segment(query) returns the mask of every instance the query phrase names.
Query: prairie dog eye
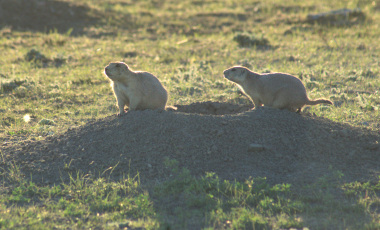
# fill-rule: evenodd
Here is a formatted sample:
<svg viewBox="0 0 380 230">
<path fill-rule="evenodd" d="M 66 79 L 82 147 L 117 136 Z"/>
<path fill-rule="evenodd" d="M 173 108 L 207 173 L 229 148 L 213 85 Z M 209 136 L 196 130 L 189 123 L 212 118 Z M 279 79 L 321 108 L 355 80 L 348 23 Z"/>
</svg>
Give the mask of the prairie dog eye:
<svg viewBox="0 0 380 230">
<path fill-rule="evenodd" d="M 230 70 L 233 72 L 236 71 L 236 68 L 234 68 Z"/>
<path fill-rule="evenodd" d="M 120 64 L 118 63 L 114 66 L 116 67 L 120 67 Z"/>
</svg>

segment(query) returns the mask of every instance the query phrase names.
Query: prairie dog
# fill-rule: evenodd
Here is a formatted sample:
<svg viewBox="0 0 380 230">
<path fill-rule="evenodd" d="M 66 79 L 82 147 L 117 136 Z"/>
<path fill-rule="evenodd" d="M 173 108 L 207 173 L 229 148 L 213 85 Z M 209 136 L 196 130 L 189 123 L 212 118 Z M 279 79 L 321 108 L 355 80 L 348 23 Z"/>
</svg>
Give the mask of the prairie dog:
<svg viewBox="0 0 380 230">
<path fill-rule="evenodd" d="M 283 73 L 278 73 L 260 74 L 253 72 L 247 68 L 238 66 L 224 70 L 224 77 L 238 85 L 246 95 L 250 97 L 256 108 L 257 108 L 263 105 L 280 109 L 287 109 L 291 111 L 296 111 L 299 113 L 304 105 L 314 105 L 322 103 L 328 104 L 332 104 L 331 100 L 324 99 L 310 100 L 306 94 L 306 90 L 302 82 L 297 78 L 291 75 Z"/>
<path fill-rule="evenodd" d="M 116 62 L 114 63 L 110 63 L 104 70 L 104 72 L 111 81 L 111 86 L 115 95 L 119 111 L 119 116 L 126 114 L 123 107 L 128 106 L 129 110 L 159 109 L 164 110 L 168 99 L 168 95 L 166 90 L 155 76 L 149 72 L 133 71 L 123 62 Z"/>
</svg>

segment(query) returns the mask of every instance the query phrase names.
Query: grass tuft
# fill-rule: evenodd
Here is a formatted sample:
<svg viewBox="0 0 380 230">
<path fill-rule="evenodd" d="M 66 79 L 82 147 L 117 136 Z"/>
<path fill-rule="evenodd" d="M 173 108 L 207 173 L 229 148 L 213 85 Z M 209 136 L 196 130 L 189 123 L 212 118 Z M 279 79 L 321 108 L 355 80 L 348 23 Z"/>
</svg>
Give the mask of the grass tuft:
<svg viewBox="0 0 380 230">
<path fill-rule="evenodd" d="M 240 47 L 249 47 L 253 46 L 260 47 L 266 47 L 270 46 L 269 40 L 264 37 L 262 36 L 264 35 L 259 36 L 251 33 L 245 32 L 241 33 L 239 33 L 234 36 L 233 39 L 233 40 L 237 42 Z"/>
</svg>

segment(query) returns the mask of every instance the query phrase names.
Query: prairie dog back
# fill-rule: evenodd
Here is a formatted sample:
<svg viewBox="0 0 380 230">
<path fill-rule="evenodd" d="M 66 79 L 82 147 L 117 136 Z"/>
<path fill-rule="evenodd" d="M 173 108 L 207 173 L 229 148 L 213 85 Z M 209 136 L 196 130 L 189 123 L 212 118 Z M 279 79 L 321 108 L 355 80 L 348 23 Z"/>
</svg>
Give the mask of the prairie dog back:
<svg viewBox="0 0 380 230">
<path fill-rule="evenodd" d="M 332 104 L 332 102 L 326 99 L 310 100 L 307 95 L 306 90 L 301 80 L 289 74 L 283 73 L 278 73 L 260 74 L 253 72 L 247 68 L 239 66 L 228 69 L 224 71 L 225 78 L 239 85 L 243 90 L 247 96 L 249 96 L 257 108 L 263 105 L 275 108 L 284 109 L 300 112 L 300 111 L 304 105 L 313 105 L 321 103 Z"/>
<path fill-rule="evenodd" d="M 168 99 L 168 95 L 166 89 L 162 85 L 156 76 L 148 72 L 138 71 L 132 71 L 124 62 L 118 62 L 114 63 L 110 63 L 105 69 L 105 74 L 111 81 L 111 86 L 115 95 L 119 109 L 119 115 L 125 114 L 124 107 L 127 106 L 131 110 L 158 109 L 164 110 Z"/>
</svg>

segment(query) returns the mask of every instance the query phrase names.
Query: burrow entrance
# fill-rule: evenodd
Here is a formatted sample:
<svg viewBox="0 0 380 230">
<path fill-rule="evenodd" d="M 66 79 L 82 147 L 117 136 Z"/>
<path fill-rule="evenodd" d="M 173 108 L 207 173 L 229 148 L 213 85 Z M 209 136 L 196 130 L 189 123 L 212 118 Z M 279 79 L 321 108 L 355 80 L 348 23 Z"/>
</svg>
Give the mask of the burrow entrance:
<svg viewBox="0 0 380 230">
<path fill-rule="evenodd" d="M 248 111 L 253 107 L 249 105 L 240 105 L 229 103 L 223 103 L 217 102 L 207 101 L 205 102 L 198 102 L 187 105 L 175 105 L 176 108 L 177 106 L 177 112 L 190 113 L 202 114 L 207 115 L 221 115 L 236 114 Z"/>
</svg>

